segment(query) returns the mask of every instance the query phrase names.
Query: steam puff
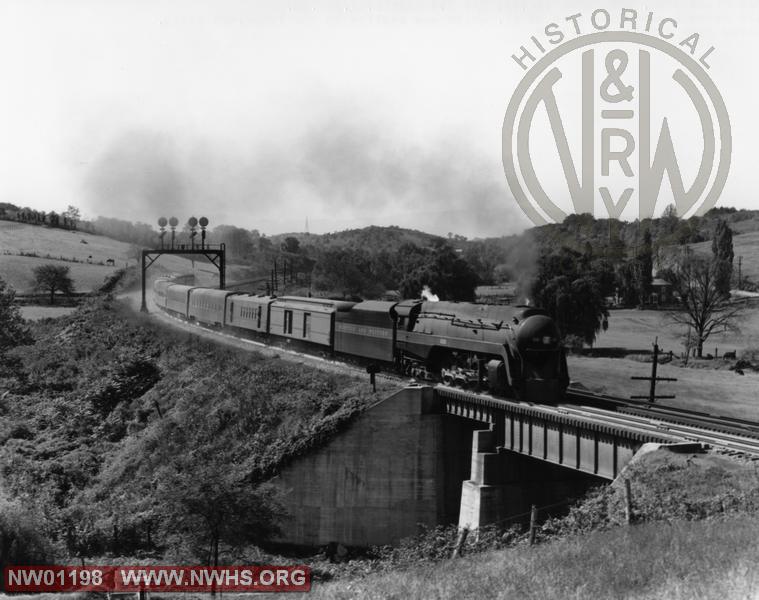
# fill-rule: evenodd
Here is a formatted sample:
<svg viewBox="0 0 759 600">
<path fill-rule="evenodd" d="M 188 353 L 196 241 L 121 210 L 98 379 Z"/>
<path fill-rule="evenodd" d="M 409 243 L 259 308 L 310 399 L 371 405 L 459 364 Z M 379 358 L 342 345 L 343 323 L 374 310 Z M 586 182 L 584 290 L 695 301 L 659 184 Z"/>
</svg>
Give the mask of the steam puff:
<svg viewBox="0 0 759 600">
<path fill-rule="evenodd" d="M 424 285 L 421 294 L 421 298 L 428 301 L 437 302 L 439 301 L 439 297 L 435 294 L 432 293 L 431 289 L 428 285 Z"/>
<path fill-rule="evenodd" d="M 85 186 L 89 211 L 100 215 L 152 222 L 158 215 L 172 213 L 181 219 L 202 211 L 216 224 L 228 223 L 272 233 L 302 230 L 307 216 L 313 233 L 370 225 L 397 225 L 445 235 L 448 231 L 474 237 L 505 235 L 522 230 L 529 224 L 507 191 L 499 159 L 488 161 L 476 155 L 459 140 L 446 138 L 421 149 L 378 124 L 341 117 L 330 117 L 286 143 L 264 140 L 254 151 L 233 151 L 222 144 L 147 131 L 131 131 L 113 140 L 90 170 Z"/>
</svg>

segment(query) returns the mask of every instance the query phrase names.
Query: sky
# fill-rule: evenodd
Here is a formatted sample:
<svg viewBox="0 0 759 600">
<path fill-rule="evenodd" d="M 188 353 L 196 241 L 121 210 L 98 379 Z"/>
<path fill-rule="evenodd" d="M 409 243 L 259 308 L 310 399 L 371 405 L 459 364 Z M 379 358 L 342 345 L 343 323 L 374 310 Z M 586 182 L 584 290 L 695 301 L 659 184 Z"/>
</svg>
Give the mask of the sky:
<svg viewBox="0 0 759 600">
<path fill-rule="evenodd" d="M 502 165 L 501 140 L 505 108 L 525 72 L 510 58 L 548 23 L 599 7 L 591 2 L 426 1 L 414 2 L 300 1 L 0 0 L 0 201 L 50 211 L 77 205 L 86 218 L 107 216 L 154 224 L 160 216 L 207 216 L 212 225 L 231 224 L 269 234 L 306 230 L 320 233 L 370 225 L 398 225 L 444 235 L 449 232 L 475 237 L 507 235 L 531 226 L 509 191 Z M 602 3 L 614 15 L 624 6 L 676 18 L 679 31 L 700 33 L 704 47 L 713 45 L 709 73 L 725 100 L 733 131 L 732 168 L 718 205 L 759 209 L 754 189 L 755 142 L 759 137 L 755 67 L 759 7 L 747 0 L 721 3 L 672 0 L 650 6 L 616 2 Z M 549 143 L 537 147 L 538 157 L 551 151 Z"/>
</svg>

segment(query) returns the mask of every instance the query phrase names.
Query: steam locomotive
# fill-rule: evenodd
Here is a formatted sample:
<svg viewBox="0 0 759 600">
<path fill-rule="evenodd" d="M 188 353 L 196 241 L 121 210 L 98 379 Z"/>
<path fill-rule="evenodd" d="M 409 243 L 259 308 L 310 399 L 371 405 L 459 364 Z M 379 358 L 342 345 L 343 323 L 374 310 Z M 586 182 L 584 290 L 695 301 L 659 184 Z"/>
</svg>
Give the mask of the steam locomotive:
<svg viewBox="0 0 759 600">
<path fill-rule="evenodd" d="M 406 300 L 398 302 L 376 301 L 350 302 L 316 298 L 258 295 L 178 284 L 166 279 L 154 281 L 154 300 L 162 310 L 187 320 L 241 334 L 300 343 L 371 364 L 392 367 L 410 377 L 473 389 L 488 389 L 492 394 L 541 403 L 556 403 L 562 398 L 569 382 L 566 358 L 555 323 L 542 309 L 526 306 L 499 306 L 440 301 Z"/>
</svg>

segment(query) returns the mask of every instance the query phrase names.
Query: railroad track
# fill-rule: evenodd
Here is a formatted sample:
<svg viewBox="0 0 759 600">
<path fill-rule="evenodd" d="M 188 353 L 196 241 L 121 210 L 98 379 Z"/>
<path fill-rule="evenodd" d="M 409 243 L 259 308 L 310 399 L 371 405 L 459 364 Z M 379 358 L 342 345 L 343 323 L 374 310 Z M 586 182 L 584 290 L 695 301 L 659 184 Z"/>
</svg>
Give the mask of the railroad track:
<svg viewBox="0 0 759 600">
<path fill-rule="evenodd" d="M 616 419 L 621 419 L 631 423 L 643 424 L 648 423 L 660 430 L 666 430 L 690 440 L 703 442 L 732 451 L 759 454 L 759 423 L 663 405 L 651 404 L 647 402 L 623 399 L 570 388 L 567 392 L 567 403 L 561 406 L 569 411 L 600 417 L 609 413 L 619 415 Z"/>
</svg>

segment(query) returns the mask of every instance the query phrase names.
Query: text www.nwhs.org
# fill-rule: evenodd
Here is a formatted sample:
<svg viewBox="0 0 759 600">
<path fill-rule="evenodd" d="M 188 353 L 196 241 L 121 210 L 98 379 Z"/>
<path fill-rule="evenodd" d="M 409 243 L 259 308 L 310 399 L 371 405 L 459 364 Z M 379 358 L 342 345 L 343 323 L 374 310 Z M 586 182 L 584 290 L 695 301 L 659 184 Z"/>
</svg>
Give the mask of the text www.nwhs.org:
<svg viewBox="0 0 759 600">
<path fill-rule="evenodd" d="M 216 567 L 156 566 L 89 566 L 85 567 L 63 566 L 18 566 L 4 568 L 5 592 L 75 592 L 82 591 L 105 592 L 159 591 L 166 592 L 208 592 L 212 591 L 247 592 L 309 591 L 311 584 L 311 572 L 308 566 L 238 566 Z"/>
</svg>

